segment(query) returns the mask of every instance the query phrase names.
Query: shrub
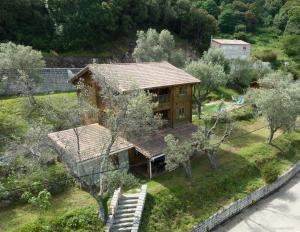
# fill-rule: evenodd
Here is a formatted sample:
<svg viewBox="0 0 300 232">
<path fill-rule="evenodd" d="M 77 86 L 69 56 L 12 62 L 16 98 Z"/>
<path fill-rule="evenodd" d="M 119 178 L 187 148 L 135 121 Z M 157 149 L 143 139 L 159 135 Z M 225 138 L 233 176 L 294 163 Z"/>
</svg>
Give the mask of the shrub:
<svg viewBox="0 0 300 232">
<path fill-rule="evenodd" d="M 238 32 L 236 33 L 241 32 L 246 32 L 246 25 L 242 24 L 239 24 L 235 26 L 235 32 Z"/>
<path fill-rule="evenodd" d="M 29 175 L 25 174 L 10 174 L 10 176 L 4 179 L 3 185 L 5 189 L 16 189 L 15 191 L 11 191 L 6 195 L 0 195 L 0 201 L 4 200 L 8 200 L 11 202 L 17 203 L 21 201 L 21 197 L 25 192 L 30 191 L 33 195 L 37 195 L 45 189 L 53 195 L 63 192 L 73 184 L 73 182 L 69 175 L 61 164 L 55 164 L 43 169 L 38 169 Z M 27 186 L 32 186 L 29 188 L 21 188 Z"/>
<path fill-rule="evenodd" d="M 255 55 L 255 57 L 265 62 L 268 62 L 273 63 L 277 61 L 277 53 L 274 52 L 269 50 L 264 50 L 262 53 L 258 54 Z"/>
<path fill-rule="evenodd" d="M 39 218 L 36 222 L 28 224 L 21 228 L 16 231 L 23 232 L 42 232 L 59 231 L 63 232 L 80 231 L 100 231 L 98 232 L 105 231 L 102 224 L 98 217 L 97 210 L 91 207 L 85 207 L 77 209 L 70 213 L 67 213 L 61 216 L 58 216 L 50 220 L 46 220 L 45 218 Z"/>
<path fill-rule="evenodd" d="M 249 34 L 243 31 L 239 31 L 239 32 L 234 33 L 234 39 L 244 40 L 245 41 L 249 43 L 253 44 L 256 42 L 252 40 Z"/>
<path fill-rule="evenodd" d="M 262 166 L 261 171 L 260 169 L 262 177 L 267 184 L 268 182 L 268 184 L 273 182 L 276 181 L 280 173 L 280 171 L 279 169 L 274 162 L 269 162 Z"/>
<path fill-rule="evenodd" d="M 254 116 L 253 111 L 251 107 L 252 106 L 244 106 L 231 112 L 231 116 L 232 120 L 236 121 L 249 120 L 253 118 Z"/>
</svg>

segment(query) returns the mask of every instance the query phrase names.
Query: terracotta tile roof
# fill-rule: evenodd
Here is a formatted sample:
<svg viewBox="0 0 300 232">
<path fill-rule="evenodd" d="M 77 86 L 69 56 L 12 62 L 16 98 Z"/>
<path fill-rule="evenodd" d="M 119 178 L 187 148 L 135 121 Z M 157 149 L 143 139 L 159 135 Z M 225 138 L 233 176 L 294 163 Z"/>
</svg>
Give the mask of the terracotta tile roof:
<svg viewBox="0 0 300 232">
<path fill-rule="evenodd" d="M 48 137 L 61 149 L 74 157 L 76 161 L 83 161 L 91 159 L 103 154 L 107 145 L 108 141 L 110 137 L 110 131 L 106 128 L 98 124 L 92 124 L 90 125 L 78 127 L 80 145 L 81 153 L 81 157 L 78 157 L 77 152 L 77 141 L 76 136 L 72 128 L 71 129 L 55 132 L 48 134 Z M 133 145 L 124 139 L 119 137 L 112 147 L 111 154 L 119 152 L 123 150 L 126 150 L 133 147 Z"/>
<path fill-rule="evenodd" d="M 237 40 L 223 39 L 213 39 L 212 41 L 216 42 L 220 44 L 231 45 L 247 45 L 250 44 L 246 42 L 241 40 Z"/>
<path fill-rule="evenodd" d="M 179 125 L 174 128 L 168 128 L 160 131 L 155 134 L 148 137 L 149 138 L 144 138 L 138 141 L 131 141 L 134 145 L 137 151 L 141 153 L 145 156 L 149 158 L 162 154 L 166 148 L 166 144 L 164 140 L 164 137 L 169 134 L 173 134 L 179 141 L 183 141 L 189 139 L 191 139 L 193 133 L 197 131 L 197 126 L 191 123 L 185 123 L 180 125 Z"/>
<path fill-rule="evenodd" d="M 146 89 L 178 85 L 187 84 L 193 84 L 201 82 L 196 78 L 192 76 L 184 71 L 166 62 L 149 62 L 147 63 L 131 63 L 109 64 L 91 64 L 86 67 L 71 79 L 71 82 L 79 78 L 83 74 L 89 71 L 93 74 L 93 78 L 98 79 L 96 78 L 102 75 L 108 79 L 114 79 L 117 83 L 118 87 L 121 92 L 131 90 L 134 85 L 142 89 Z"/>
</svg>

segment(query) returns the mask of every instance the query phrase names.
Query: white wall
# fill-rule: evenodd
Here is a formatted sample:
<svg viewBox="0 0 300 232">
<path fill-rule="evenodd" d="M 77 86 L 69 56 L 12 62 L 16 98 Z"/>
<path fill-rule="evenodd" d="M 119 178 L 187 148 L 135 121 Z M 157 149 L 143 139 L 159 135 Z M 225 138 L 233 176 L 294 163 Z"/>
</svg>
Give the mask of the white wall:
<svg viewBox="0 0 300 232">
<path fill-rule="evenodd" d="M 88 175 L 89 176 L 83 177 L 88 181 L 94 182 L 97 181 L 99 177 L 100 167 L 100 162 L 99 158 L 96 158 L 81 162 L 79 165 L 79 175 L 82 176 Z M 117 155 L 119 159 L 119 168 L 121 168 L 124 170 L 128 170 L 129 168 L 129 164 L 128 149 L 117 154 Z M 94 173 L 96 174 L 93 176 L 89 175 L 90 174 L 91 174 Z"/>
<path fill-rule="evenodd" d="M 250 45 L 220 45 L 220 47 L 224 52 L 226 58 L 230 59 L 234 59 L 238 58 L 243 59 L 248 59 L 250 55 Z"/>
</svg>

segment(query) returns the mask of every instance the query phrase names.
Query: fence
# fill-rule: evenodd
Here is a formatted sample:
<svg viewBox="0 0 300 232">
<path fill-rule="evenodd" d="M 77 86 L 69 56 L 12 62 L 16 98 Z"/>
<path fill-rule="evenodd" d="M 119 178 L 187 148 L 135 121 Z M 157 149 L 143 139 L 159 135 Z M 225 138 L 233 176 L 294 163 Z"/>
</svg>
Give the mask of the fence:
<svg viewBox="0 0 300 232">
<path fill-rule="evenodd" d="M 192 232 L 206 232 L 211 230 L 218 225 L 222 223 L 231 217 L 237 214 L 244 209 L 249 206 L 273 192 L 290 180 L 292 177 L 300 171 L 300 162 L 299 162 L 282 175 L 273 183 L 260 188 L 247 196 L 243 199 L 238 200 L 223 208 L 209 218 L 203 222 L 195 226 L 192 230 Z"/>
<path fill-rule="evenodd" d="M 77 73 L 82 69 L 78 68 L 46 68 L 41 70 L 41 79 L 34 90 L 35 93 L 43 93 L 55 91 L 70 91 L 75 89 L 68 81 L 72 75 Z M 7 77 L 5 81 L 2 81 L 2 85 L 0 89 L 0 96 L 13 95 L 18 95 L 20 92 L 17 81 L 13 77 L 14 73 L 10 71 L 5 72 L 7 73 L 1 73 L 0 77 Z"/>
</svg>

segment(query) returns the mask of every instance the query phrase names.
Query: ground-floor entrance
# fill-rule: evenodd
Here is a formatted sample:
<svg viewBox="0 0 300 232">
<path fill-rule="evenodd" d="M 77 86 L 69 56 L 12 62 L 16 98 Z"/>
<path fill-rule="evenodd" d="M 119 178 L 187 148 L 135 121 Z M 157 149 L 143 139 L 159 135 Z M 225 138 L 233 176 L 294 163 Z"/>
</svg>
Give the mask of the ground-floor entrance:
<svg viewBox="0 0 300 232">
<path fill-rule="evenodd" d="M 143 176 L 150 179 L 161 174 L 165 171 L 165 155 L 163 154 L 159 155 L 149 158 L 145 156 L 141 153 L 134 149 L 129 150 L 129 161 L 130 171 L 138 175 Z"/>
</svg>

